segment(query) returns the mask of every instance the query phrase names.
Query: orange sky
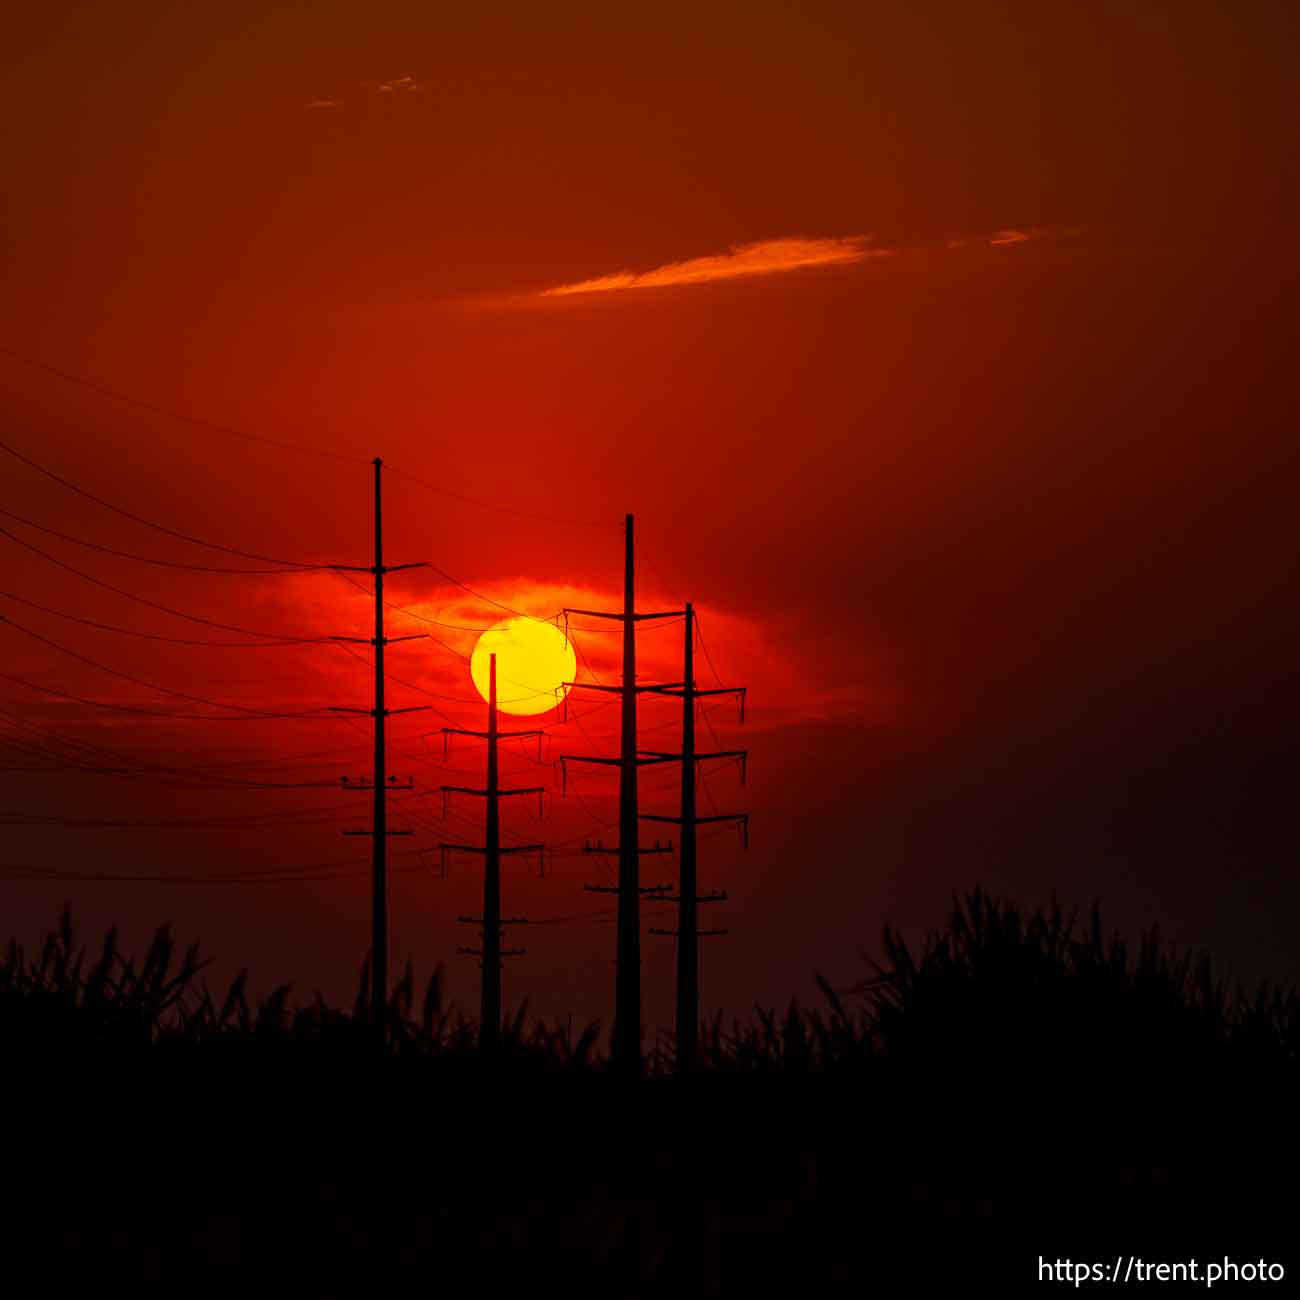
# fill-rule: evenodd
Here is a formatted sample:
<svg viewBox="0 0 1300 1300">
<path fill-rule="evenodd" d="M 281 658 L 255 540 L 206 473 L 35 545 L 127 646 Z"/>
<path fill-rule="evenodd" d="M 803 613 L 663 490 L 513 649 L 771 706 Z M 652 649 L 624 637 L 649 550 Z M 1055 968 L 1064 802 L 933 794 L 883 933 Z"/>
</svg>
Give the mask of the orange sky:
<svg viewBox="0 0 1300 1300">
<path fill-rule="evenodd" d="M 900 3 L 481 6 L 459 15 L 416 4 L 43 6 L 3 20 L 6 201 L 1 209 L 0 395 L 6 442 L 109 501 L 180 531 L 303 562 L 367 562 L 370 456 L 392 464 L 386 501 L 391 559 L 423 559 L 500 601 L 548 614 L 558 603 L 616 600 L 622 513 L 639 517 L 645 602 L 695 600 L 720 673 L 751 688 L 752 785 L 710 776 L 717 805 L 754 811 L 752 853 L 719 836 L 703 863 L 734 896 L 705 964 L 706 999 L 733 1008 L 811 990 L 814 967 L 847 981 L 886 917 L 922 927 L 977 879 L 1027 901 L 1103 899 L 1124 926 L 1160 921 L 1181 942 L 1215 945 L 1243 972 L 1300 973 L 1283 918 L 1295 912 L 1295 840 L 1281 774 L 1293 759 L 1295 362 L 1297 21 L 1289 4 Z M 11 927 L 30 934 L 69 896 L 88 927 L 119 919 L 131 935 L 165 917 L 261 979 L 343 990 L 366 944 L 364 878 L 238 888 L 0 879 Z M 365 702 L 366 667 L 333 648 L 190 648 L 102 631 L 0 597 L 0 614 L 83 655 L 177 691 L 268 709 Z M 4 861 L 91 873 L 195 872 L 353 857 L 340 808 L 318 825 L 137 831 L 6 825 Z M 4 682 L 0 706 L 29 723 L 177 768 L 343 749 L 303 761 L 285 779 L 357 769 L 366 738 L 343 722 L 183 724 L 78 705 Z M 0 516 L 0 526 L 105 582 L 223 624 L 364 636 L 365 597 L 336 578 L 197 575 L 104 556 Z M 336 807 L 336 791 L 196 791 L 53 768 L 49 757 L 9 748 L 4 809 L 13 817 L 215 818 Z M 506 986 L 544 1011 L 606 1014 L 613 931 L 595 920 L 537 932 Z M 171 636 L 226 637 L 95 586 L 0 536 L 0 590 L 88 620 Z M 0 509 L 124 551 L 203 564 L 208 553 L 116 517 L 5 456 Z M 462 861 L 447 882 L 402 873 L 394 897 L 395 950 L 427 966 L 461 940 L 450 919 L 473 904 L 477 871 Z M 191 706 L 119 680 L 0 624 L 5 672 L 91 699 L 184 711 Z M 393 650 L 392 671 L 425 688 L 458 725 L 477 725 L 463 661 L 472 633 Z M 559 857 L 544 882 L 517 870 L 507 906 L 554 917 L 593 910 L 587 863 Z M 486 625 L 499 613 L 427 571 L 395 581 L 395 598 L 444 621 Z M 522 807 L 509 820 L 522 839 L 594 836 L 607 787 L 589 777 L 590 809 L 556 800 L 540 830 Z M 650 1015 L 666 1015 L 667 948 L 646 947 Z M 645 672 L 672 671 L 675 630 L 645 634 Z M 396 729 L 403 747 L 445 722 L 430 712 Z M 590 634 L 583 650 L 607 669 L 610 637 Z M 613 743 L 609 709 L 586 724 L 596 742 Z M 456 992 L 472 1003 L 473 969 L 453 963 Z M 746 740 L 722 709 L 715 722 L 727 743 Z M 554 751 L 587 747 L 570 723 Z"/>
</svg>

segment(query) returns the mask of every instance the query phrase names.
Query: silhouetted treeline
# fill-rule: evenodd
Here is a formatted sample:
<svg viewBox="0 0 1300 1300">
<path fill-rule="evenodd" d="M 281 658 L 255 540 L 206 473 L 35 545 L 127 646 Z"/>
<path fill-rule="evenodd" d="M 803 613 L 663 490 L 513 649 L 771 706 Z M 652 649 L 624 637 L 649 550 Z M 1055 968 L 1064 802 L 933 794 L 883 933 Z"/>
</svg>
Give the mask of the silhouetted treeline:
<svg viewBox="0 0 1300 1300">
<path fill-rule="evenodd" d="M 645 1078 L 631 1082 L 609 1072 L 596 1025 L 577 1031 L 510 1014 L 499 1051 L 488 1059 L 476 1048 L 477 1026 L 446 1003 L 440 970 L 419 989 L 409 969 L 391 990 L 383 1056 L 367 1019 L 368 971 L 350 1008 L 295 1003 L 283 987 L 254 1004 L 243 975 L 215 995 L 205 986 L 204 960 L 162 928 L 142 959 L 120 954 L 113 934 L 93 949 L 78 945 L 68 914 L 37 951 L 10 945 L 0 968 L 0 1046 L 10 1139 L 32 1138 L 35 1155 L 0 1186 L 0 1224 L 35 1258 L 127 1271 L 158 1283 L 257 1274 L 329 1295 L 398 1279 L 485 1276 L 488 1295 L 538 1284 L 539 1269 L 563 1276 L 567 1295 L 635 1296 L 806 1293 L 806 1288 L 992 1281 L 1002 1292 L 1034 1288 L 1037 1256 L 1114 1257 L 1120 1249 L 1169 1258 L 1242 1252 L 1282 1259 L 1291 1239 L 1292 1198 L 1278 1184 L 1300 1155 L 1294 1114 L 1300 999 L 1271 983 L 1245 994 L 1215 977 L 1208 956 L 1176 953 L 1151 933 L 1131 949 L 1092 913 L 1080 922 L 1056 908 L 1027 912 L 976 891 L 954 905 L 948 924 L 914 947 L 886 927 L 880 958 L 857 987 L 837 992 L 821 979 L 821 1004 L 708 1024 L 699 1072 L 675 1078 L 670 1041 L 650 1052 Z"/>
</svg>

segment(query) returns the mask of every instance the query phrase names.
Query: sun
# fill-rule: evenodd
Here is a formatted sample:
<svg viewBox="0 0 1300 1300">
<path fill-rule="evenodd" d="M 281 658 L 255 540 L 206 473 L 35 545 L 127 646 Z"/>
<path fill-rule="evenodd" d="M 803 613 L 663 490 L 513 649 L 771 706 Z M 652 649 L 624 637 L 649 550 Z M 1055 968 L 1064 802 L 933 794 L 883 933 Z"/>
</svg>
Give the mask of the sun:
<svg viewBox="0 0 1300 1300">
<path fill-rule="evenodd" d="M 525 617 L 510 617 L 482 632 L 471 656 L 470 671 L 475 686 L 484 700 L 488 700 L 490 656 L 496 654 L 498 707 L 502 712 L 519 715 L 540 714 L 556 708 L 566 694 L 576 672 L 576 655 L 564 632 L 553 624 Z"/>
</svg>

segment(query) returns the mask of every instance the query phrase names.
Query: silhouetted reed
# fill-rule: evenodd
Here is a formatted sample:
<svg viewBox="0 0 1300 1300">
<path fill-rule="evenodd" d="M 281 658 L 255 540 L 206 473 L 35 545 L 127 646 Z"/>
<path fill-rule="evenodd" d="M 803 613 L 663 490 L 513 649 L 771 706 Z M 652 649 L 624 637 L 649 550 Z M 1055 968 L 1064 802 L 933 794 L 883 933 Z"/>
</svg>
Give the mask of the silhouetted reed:
<svg viewBox="0 0 1300 1300">
<path fill-rule="evenodd" d="M 705 1072 L 795 1075 L 908 1069 L 924 1075 L 947 1066 L 1008 1072 L 1204 1069 L 1229 1060 L 1244 1066 L 1294 1064 L 1300 1057 L 1300 998 L 1295 990 L 1264 982 L 1249 996 L 1216 977 L 1208 954 L 1171 951 L 1154 928 L 1132 949 L 1119 934 L 1106 935 L 1096 906 L 1084 926 L 1056 905 L 1028 913 L 977 889 L 954 903 L 946 928 L 931 932 L 914 950 L 894 927 L 884 928 L 882 961 L 871 961 L 872 975 L 841 993 L 817 975 L 823 1008 L 757 1009 L 749 1022 L 717 1016 L 703 1028 L 701 1056 Z M 167 925 L 157 930 L 141 961 L 121 953 L 115 928 L 94 953 L 77 944 L 68 907 L 34 954 L 11 940 L 0 966 L 0 1050 L 38 1046 L 48 1051 L 145 1047 L 234 1057 L 263 1050 L 358 1054 L 375 1041 L 368 1020 L 370 967 L 364 963 L 351 1008 L 330 1007 L 320 997 L 296 1006 L 287 985 L 250 1004 L 247 971 L 240 971 L 220 998 L 212 995 L 197 944 L 181 950 Z M 476 1051 L 477 1025 L 447 1001 L 441 964 L 418 993 L 409 963 L 388 994 L 385 1033 L 388 1054 L 395 1059 L 464 1057 Z M 530 1021 L 526 1002 L 504 1018 L 499 1058 L 574 1071 L 603 1067 L 599 1027 Z M 648 1075 L 670 1074 L 673 1063 L 670 1039 L 647 1055 Z"/>
<path fill-rule="evenodd" d="M 0 1187 L 0 1216 L 14 1241 L 64 1271 L 75 1258 L 94 1275 L 106 1260 L 162 1283 L 213 1269 L 240 1279 L 264 1259 L 278 1259 L 302 1290 L 371 1289 L 385 1267 L 410 1275 L 489 1258 L 498 1290 L 533 1285 L 539 1258 L 563 1268 L 568 1295 L 757 1294 L 859 1284 L 868 1259 L 872 1280 L 912 1285 L 918 1260 L 937 1278 L 936 1239 L 961 1280 L 974 1254 L 1003 1250 L 1009 1270 L 1025 1271 L 1039 1253 L 1127 1242 L 1140 1221 L 1143 1250 L 1188 1253 L 1188 1241 L 1282 1243 L 1292 1207 L 1270 1194 L 1268 1174 L 1300 1157 L 1291 1110 L 1300 1018 L 1296 992 L 1265 984 L 1248 997 L 1214 976 L 1208 957 L 1173 952 L 1152 932 L 1132 947 L 1104 931 L 1095 908 L 1084 925 L 1055 907 L 1029 913 L 977 891 L 954 903 L 947 925 L 912 945 L 890 927 L 866 979 L 840 992 L 819 977 L 821 1003 L 706 1024 L 698 1071 L 675 1078 L 670 1039 L 652 1050 L 641 1090 L 607 1070 L 598 1026 L 546 1025 L 520 1006 L 505 1018 L 499 1049 L 479 1051 L 477 1025 L 449 1003 L 440 966 L 421 987 L 409 965 L 389 990 L 383 1055 L 368 1019 L 370 970 L 363 966 L 353 1004 L 295 1003 L 287 986 L 254 1000 L 243 971 L 217 996 L 207 987 L 207 962 L 162 927 L 138 962 L 121 953 L 115 931 L 93 952 L 77 945 L 69 913 L 33 953 L 11 942 L 0 965 L 0 1049 L 19 1127 L 39 1133 L 43 1154 Z M 64 1215 L 72 1179 L 113 1190 Z"/>
</svg>

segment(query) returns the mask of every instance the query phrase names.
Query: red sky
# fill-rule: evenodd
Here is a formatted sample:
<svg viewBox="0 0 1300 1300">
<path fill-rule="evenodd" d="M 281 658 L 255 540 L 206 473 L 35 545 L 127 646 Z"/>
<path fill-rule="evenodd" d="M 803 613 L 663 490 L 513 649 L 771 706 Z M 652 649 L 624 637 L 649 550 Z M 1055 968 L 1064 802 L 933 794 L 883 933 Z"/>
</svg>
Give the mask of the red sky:
<svg viewBox="0 0 1300 1300">
<path fill-rule="evenodd" d="M 751 853 L 721 835 L 703 854 L 705 882 L 732 891 L 705 959 L 705 1000 L 731 1009 L 812 992 L 813 970 L 849 982 L 886 919 L 925 928 L 977 880 L 1027 902 L 1102 900 L 1114 923 L 1216 948 L 1239 974 L 1300 975 L 1293 937 L 1296 843 L 1283 774 L 1294 765 L 1296 178 L 1297 19 L 1285 3 L 485 5 L 459 16 L 412 4 L 42 6 L 4 19 L 6 200 L 1 211 L 0 398 L 6 443 L 108 501 L 169 527 L 243 550 L 312 563 L 369 560 L 369 457 L 386 458 L 389 558 L 423 560 L 511 607 L 616 602 L 623 512 L 639 517 L 643 602 L 695 600 L 719 673 L 752 691 L 746 731 L 719 708 L 718 736 L 753 749 L 750 788 L 723 769 L 708 779 L 717 806 L 753 811 Z M 67 769 L 68 738 L 176 769 L 248 763 L 287 782 L 361 770 L 366 737 L 342 721 L 189 723 L 105 710 L 5 682 L 7 819 L 198 820 L 205 826 L 129 830 L 7 824 L 3 862 L 83 875 L 188 875 L 359 858 L 338 791 L 208 790 Z M 134 937 L 164 918 L 258 980 L 343 993 L 367 943 L 365 876 L 241 886 L 12 878 L 0 878 L 8 928 L 30 937 L 70 898 L 88 934 L 116 920 Z M 100 631 L 18 601 L 142 633 L 239 640 L 100 588 L 0 536 L 0 614 L 80 654 L 174 691 L 275 711 L 366 702 L 366 667 L 333 647 L 211 649 Z M 131 594 L 225 624 L 299 635 L 366 634 L 366 599 L 336 577 L 199 575 L 100 554 L 6 518 L 12 535 Z M 533 931 L 505 986 L 547 1013 L 607 1014 L 613 929 L 591 918 Z M 222 565 L 221 557 L 115 516 L 5 456 L 0 507 L 50 529 L 153 558 Z M 473 966 L 450 955 L 478 880 L 469 861 L 437 880 L 395 857 L 395 952 L 449 963 L 456 994 L 473 1004 Z M 213 711 L 124 682 L 1 624 L 5 673 L 96 701 L 184 712 Z M 393 649 L 391 670 L 444 700 L 393 684 L 394 703 L 437 703 L 457 725 L 479 725 L 464 662 L 472 632 Z M 579 887 L 596 865 L 559 855 L 542 881 L 512 867 L 506 906 L 542 918 L 600 910 Z M 485 626 L 500 612 L 420 570 L 395 582 L 395 600 L 445 621 Z M 507 820 L 519 838 L 579 839 L 612 810 L 601 782 L 587 777 L 588 806 L 555 798 L 540 829 L 521 806 Z M 395 770 L 426 785 L 446 780 L 418 737 L 446 720 L 423 712 L 396 724 Z M 419 799 L 397 851 L 475 832 Z M 666 1017 L 669 948 L 646 941 L 650 1022 Z M 678 628 L 646 633 L 644 672 L 672 675 Z M 319 824 L 215 827 L 211 819 L 321 810 Z M 597 670 L 612 663 L 605 634 L 579 640 Z M 584 724 L 598 745 L 614 743 L 609 709 Z M 571 723 L 547 755 L 588 747 Z M 468 744 L 449 760 L 463 774 L 480 762 Z M 28 723 L 59 733 L 36 754 Z"/>
</svg>

